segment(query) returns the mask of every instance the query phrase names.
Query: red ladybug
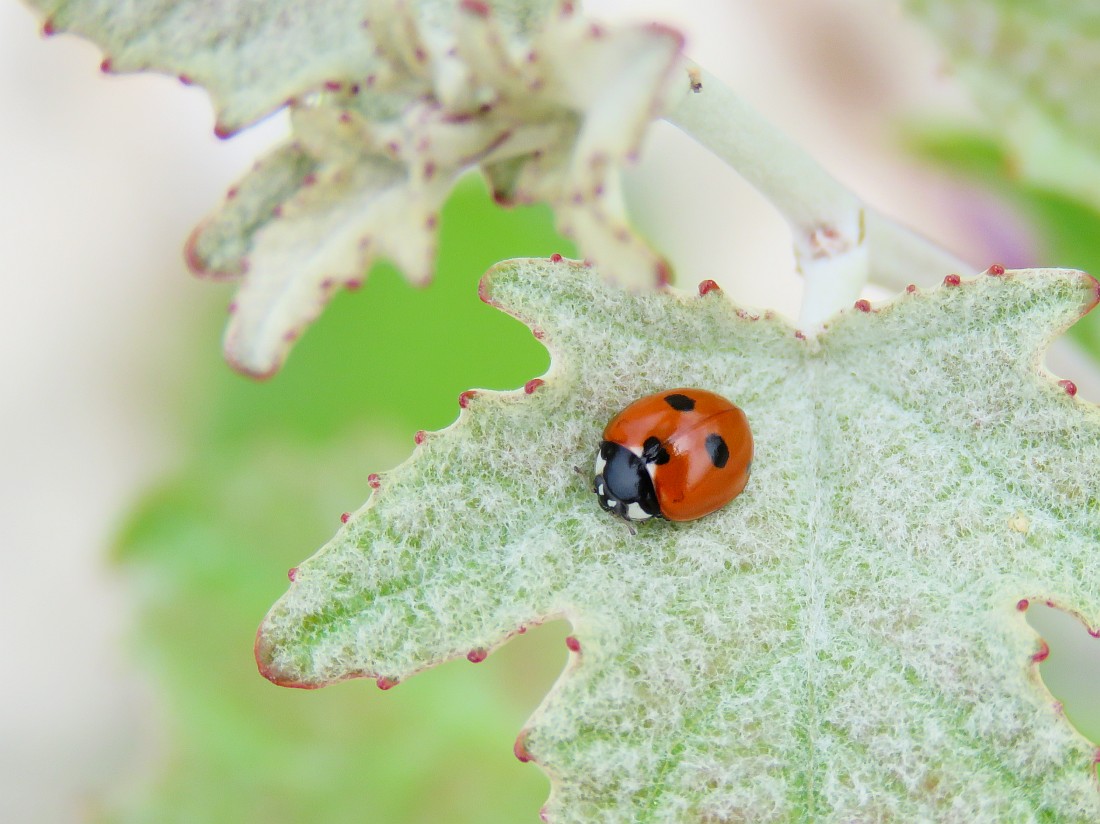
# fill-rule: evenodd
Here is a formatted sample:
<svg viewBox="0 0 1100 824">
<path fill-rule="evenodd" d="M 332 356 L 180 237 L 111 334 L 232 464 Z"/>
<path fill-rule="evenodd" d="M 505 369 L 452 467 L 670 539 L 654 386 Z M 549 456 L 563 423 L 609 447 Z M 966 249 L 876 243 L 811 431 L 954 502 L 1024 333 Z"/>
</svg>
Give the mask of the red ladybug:
<svg viewBox="0 0 1100 824">
<path fill-rule="evenodd" d="M 675 521 L 694 520 L 715 511 L 741 493 L 748 481 L 753 454 L 753 440 L 745 412 L 719 395 L 702 389 L 678 388 L 643 397 L 626 407 L 607 424 L 596 459 L 593 487 L 602 508 L 631 522 L 660 517 Z"/>
</svg>

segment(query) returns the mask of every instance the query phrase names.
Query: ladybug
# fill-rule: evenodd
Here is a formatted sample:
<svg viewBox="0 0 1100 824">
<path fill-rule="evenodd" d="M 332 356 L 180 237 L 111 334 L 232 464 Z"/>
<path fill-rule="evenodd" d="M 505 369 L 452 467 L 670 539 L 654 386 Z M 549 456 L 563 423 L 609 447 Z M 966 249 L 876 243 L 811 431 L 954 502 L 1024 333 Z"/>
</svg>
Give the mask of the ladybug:
<svg viewBox="0 0 1100 824">
<path fill-rule="evenodd" d="M 745 412 L 720 395 L 701 389 L 677 388 L 644 397 L 627 406 L 606 425 L 596 459 L 592 488 L 602 508 L 630 522 L 659 517 L 674 521 L 687 521 L 700 518 L 724 506 L 743 491 L 748 481 L 753 454 L 753 440 Z"/>
</svg>

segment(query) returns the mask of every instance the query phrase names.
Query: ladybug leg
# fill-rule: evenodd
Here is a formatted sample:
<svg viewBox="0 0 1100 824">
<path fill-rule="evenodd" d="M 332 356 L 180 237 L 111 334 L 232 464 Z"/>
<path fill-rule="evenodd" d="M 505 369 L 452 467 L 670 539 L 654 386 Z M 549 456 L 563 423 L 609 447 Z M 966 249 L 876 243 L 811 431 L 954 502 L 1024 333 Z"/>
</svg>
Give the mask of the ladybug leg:
<svg viewBox="0 0 1100 824">
<path fill-rule="evenodd" d="M 587 480 L 589 480 L 590 492 L 599 494 L 600 488 L 602 481 L 602 476 L 598 474 L 593 477 L 587 472 L 577 465 L 574 465 L 574 471 Z"/>
</svg>

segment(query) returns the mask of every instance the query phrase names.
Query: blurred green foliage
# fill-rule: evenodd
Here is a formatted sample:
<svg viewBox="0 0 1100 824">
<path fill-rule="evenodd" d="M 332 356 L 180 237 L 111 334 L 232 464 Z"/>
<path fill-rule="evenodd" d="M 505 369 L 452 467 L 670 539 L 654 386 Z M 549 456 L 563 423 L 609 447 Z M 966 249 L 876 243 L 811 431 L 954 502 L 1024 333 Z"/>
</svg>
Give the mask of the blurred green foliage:
<svg viewBox="0 0 1100 824">
<path fill-rule="evenodd" d="M 353 681 L 310 693 L 274 687 L 258 674 L 251 654 L 254 634 L 262 615 L 288 586 L 283 572 L 332 537 L 341 509 L 356 509 L 369 492 L 367 474 L 394 466 L 410 452 L 415 429 L 439 429 L 456 418 L 458 393 L 470 387 L 515 388 L 546 370 L 549 356 L 525 326 L 478 301 L 477 280 L 494 262 L 511 257 L 573 252 L 554 232 L 547 208 L 499 210 L 477 181 L 461 185 L 443 212 L 437 282 L 426 290 L 411 289 L 392 269 L 378 266 L 360 292 L 341 294 L 296 348 L 282 373 L 262 385 L 232 374 L 217 356 L 212 324 L 204 329 L 202 376 L 179 402 L 187 458 L 184 466 L 141 501 L 118 538 L 116 556 L 137 599 L 135 649 L 155 688 L 165 726 L 163 759 L 135 767 L 135 775 L 108 791 L 101 806 L 104 820 L 126 822 L 534 822 L 549 785 L 536 767 L 519 763 L 512 754 L 513 740 L 565 663 L 564 625 L 544 626 L 514 641 L 478 666 L 460 660 L 382 693 L 371 682 Z"/>
<path fill-rule="evenodd" d="M 908 140 L 917 155 L 936 164 L 964 182 L 969 181 L 988 190 L 1016 211 L 1033 229 L 1037 255 L 1036 265 L 1076 268 L 1100 277 L 1100 210 L 1070 195 L 1032 182 L 1019 176 L 1011 151 L 994 135 L 948 127 L 922 127 L 914 130 Z M 1095 311 L 1073 326 L 1069 334 L 1093 356 L 1100 360 L 1100 311 Z"/>
</svg>

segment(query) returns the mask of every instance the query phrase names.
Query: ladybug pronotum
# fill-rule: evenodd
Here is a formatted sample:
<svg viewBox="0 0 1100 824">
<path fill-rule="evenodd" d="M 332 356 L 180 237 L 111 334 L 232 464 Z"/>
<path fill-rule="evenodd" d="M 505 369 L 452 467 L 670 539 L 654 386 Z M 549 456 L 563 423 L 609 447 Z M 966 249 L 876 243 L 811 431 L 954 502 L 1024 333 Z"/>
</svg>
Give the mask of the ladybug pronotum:
<svg viewBox="0 0 1100 824">
<path fill-rule="evenodd" d="M 607 424 L 595 461 L 593 488 L 602 508 L 630 522 L 659 517 L 674 521 L 696 520 L 722 507 L 742 492 L 748 481 L 753 454 L 753 440 L 745 412 L 721 396 L 702 389 L 676 388 L 644 397 L 627 406 Z"/>
</svg>

